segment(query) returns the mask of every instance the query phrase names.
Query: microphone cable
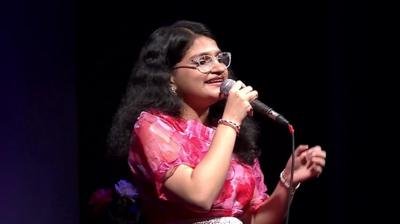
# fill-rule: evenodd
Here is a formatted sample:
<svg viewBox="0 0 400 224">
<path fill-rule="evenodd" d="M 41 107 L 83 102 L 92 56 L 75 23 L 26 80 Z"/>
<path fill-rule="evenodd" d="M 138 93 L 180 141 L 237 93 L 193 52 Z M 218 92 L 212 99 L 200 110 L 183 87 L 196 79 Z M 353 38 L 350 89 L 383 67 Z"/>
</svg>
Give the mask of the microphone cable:
<svg viewBox="0 0 400 224">
<path fill-rule="evenodd" d="M 292 125 L 290 124 L 288 124 L 289 131 L 291 135 L 291 166 L 290 173 L 289 186 L 288 190 L 289 192 L 289 196 L 287 205 L 286 222 L 284 223 L 288 224 L 289 223 L 289 219 L 290 211 L 291 206 L 295 191 L 296 191 L 296 187 L 293 186 L 294 164 L 295 166 L 295 142 L 294 129 Z"/>
</svg>

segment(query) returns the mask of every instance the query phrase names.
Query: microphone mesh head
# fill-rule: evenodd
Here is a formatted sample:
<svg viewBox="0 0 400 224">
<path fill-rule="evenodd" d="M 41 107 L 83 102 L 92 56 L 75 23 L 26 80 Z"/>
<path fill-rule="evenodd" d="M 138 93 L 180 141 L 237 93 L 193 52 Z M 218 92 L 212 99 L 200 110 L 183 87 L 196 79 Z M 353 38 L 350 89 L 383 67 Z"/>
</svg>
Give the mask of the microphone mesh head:
<svg viewBox="0 0 400 224">
<path fill-rule="evenodd" d="M 229 92 L 233 85 L 234 85 L 235 81 L 231 79 L 227 79 L 223 81 L 220 87 L 220 92 L 224 95 L 226 96 L 229 95 Z"/>
</svg>

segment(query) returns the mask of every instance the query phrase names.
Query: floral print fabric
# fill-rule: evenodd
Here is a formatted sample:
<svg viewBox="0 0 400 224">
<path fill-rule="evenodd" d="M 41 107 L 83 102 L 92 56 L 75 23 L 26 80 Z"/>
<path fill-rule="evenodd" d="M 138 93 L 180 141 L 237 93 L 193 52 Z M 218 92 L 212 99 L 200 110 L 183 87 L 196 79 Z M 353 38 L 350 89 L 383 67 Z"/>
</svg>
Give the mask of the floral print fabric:
<svg viewBox="0 0 400 224">
<path fill-rule="evenodd" d="M 145 189 L 145 196 L 150 201 L 162 201 L 164 205 L 173 204 L 179 204 L 180 199 L 169 192 L 163 186 L 164 181 L 168 178 L 167 174 L 172 175 L 175 168 L 180 165 L 185 165 L 194 168 L 202 159 L 206 155 L 216 129 L 205 126 L 200 122 L 193 120 L 187 120 L 175 118 L 158 112 L 142 112 L 134 126 L 134 133 L 135 139 L 129 153 L 129 162 L 135 181 L 139 188 Z M 200 216 L 240 216 L 248 210 L 252 210 L 257 209 L 262 202 L 268 198 L 267 190 L 258 160 L 252 165 L 241 163 L 235 155 L 233 155 L 230 167 L 223 188 L 214 203 L 210 211 L 206 213 L 196 214 Z M 179 215 L 179 211 L 173 212 L 169 211 L 169 216 Z M 172 206 L 168 206 L 168 210 L 173 210 Z M 191 209 L 194 215 L 196 213 L 195 209 Z M 174 217 L 169 217 L 168 220 L 174 219 Z M 152 205 L 147 205 L 151 209 Z M 160 209 L 155 206 L 155 210 Z M 151 187 L 153 191 L 149 190 Z"/>
</svg>

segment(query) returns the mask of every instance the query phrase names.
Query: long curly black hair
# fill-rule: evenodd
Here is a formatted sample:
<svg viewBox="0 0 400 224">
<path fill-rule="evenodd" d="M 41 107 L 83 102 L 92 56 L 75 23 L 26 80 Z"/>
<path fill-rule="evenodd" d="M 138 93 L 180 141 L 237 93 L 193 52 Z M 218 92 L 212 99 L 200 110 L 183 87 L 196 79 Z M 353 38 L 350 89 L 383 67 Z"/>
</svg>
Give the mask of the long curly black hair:
<svg viewBox="0 0 400 224">
<path fill-rule="evenodd" d="M 170 88 L 170 78 L 174 65 L 181 61 L 187 51 L 192 45 L 195 39 L 200 36 L 204 36 L 215 39 L 213 35 L 205 25 L 197 22 L 182 20 L 171 25 L 159 28 L 152 33 L 142 49 L 128 82 L 126 92 L 118 109 L 114 117 L 108 140 L 111 154 L 117 158 L 127 158 L 129 147 L 132 143 L 133 139 L 132 132 L 134 124 L 141 112 L 150 109 L 155 109 L 174 117 L 179 117 L 182 103 L 179 97 L 171 93 Z M 243 122 L 240 133 L 235 144 L 234 152 L 243 163 L 250 164 L 254 164 L 254 159 L 260 155 L 260 151 L 256 144 L 258 132 L 258 128 L 255 122 L 250 118 L 246 118 Z M 208 123 L 216 127 L 218 119 L 222 116 L 224 106 L 226 101 L 223 100 L 210 107 Z M 233 78 L 233 72 L 229 69 L 229 76 Z"/>
</svg>

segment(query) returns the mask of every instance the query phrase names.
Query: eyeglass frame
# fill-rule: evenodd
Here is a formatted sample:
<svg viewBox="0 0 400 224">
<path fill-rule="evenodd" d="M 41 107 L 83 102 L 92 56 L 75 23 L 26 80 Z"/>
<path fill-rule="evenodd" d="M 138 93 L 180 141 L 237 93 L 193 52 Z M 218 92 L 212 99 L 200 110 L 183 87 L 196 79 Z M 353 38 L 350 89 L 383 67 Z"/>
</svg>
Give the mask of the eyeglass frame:
<svg viewBox="0 0 400 224">
<path fill-rule="evenodd" d="M 216 62 L 222 64 L 227 68 L 230 66 L 231 62 L 231 52 L 219 52 L 216 56 L 210 55 L 198 55 L 191 59 L 191 62 L 196 64 L 197 65 L 189 66 L 191 65 L 186 65 L 174 66 L 173 69 L 186 68 L 192 69 L 196 69 L 200 72 L 206 74 L 210 72 L 212 68 Z M 213 65 L 212 63 L 212 65 L 208 71 L 204 72 L 199 69 L 200 66 L 205 66 L 200 64 L 198 60 L 202 57 L 205 57 L 203 56 L 208 56 L 212 58 Z M 228 55 L 229 60 L 229 64 L 227 65 L 226 65 L 218 60 L 218 56 L 222 55 L 220 54 L 224 54 Z"/>
</svg>

